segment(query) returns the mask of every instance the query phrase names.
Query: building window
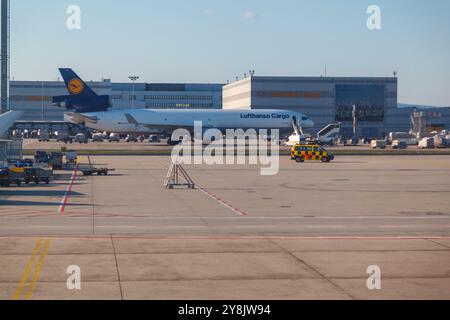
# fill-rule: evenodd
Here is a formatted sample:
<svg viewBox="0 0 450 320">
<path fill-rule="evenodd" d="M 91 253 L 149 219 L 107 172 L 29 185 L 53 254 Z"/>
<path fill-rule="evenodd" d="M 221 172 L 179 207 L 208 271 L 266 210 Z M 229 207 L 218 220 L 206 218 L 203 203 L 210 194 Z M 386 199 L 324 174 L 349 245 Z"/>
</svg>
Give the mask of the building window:
<svg viewBox="0 0 450 320">
<path fill-rule="evenodd" d="M 186 95 L 147 95 L 143 97 L 146 100 L 204 100 L 213 100 L 213 96 L 200 96 L 196 95 L 192 96 Z"/>
<path fill-rule="evenodd" d="M 186 108 L 199 109 L 208 109 L 213 108 L 212 104 L 192 103 L 146 103 L 146 108 L 151 109 L 159 109 L 157 108 L 166 109 Z"/>
</svg>

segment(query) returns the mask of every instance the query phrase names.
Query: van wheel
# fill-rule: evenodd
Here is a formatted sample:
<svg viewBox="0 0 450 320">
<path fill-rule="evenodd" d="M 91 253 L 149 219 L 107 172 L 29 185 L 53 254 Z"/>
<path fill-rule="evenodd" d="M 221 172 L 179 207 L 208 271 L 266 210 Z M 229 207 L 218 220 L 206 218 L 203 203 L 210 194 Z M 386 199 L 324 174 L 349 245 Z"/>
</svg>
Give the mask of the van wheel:
<svg viewBox="0 0 450 320">
<path fill-rule="evenodd" d="M 299 157 L 296 157 L 295 161 L 298 163 L 300 163 L 304 162 L 303 158 Z"/>
<path fill-rule="evenodd" d="M 323 157 L 322 160 L 323 164 L 324 163 L 330 162 L 329 161 L 327 157 Z"/>
</svg>

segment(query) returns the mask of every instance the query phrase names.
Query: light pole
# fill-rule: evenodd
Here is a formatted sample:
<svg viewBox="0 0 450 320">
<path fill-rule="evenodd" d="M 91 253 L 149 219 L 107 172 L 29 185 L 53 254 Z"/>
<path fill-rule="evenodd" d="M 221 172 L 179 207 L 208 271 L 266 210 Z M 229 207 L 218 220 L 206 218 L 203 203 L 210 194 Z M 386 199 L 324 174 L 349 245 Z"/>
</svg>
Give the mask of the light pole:
<svg viewBox="0 0 450 320">
<path fill-rule="evenodd" d="M 129 76 L 129 79 L 133 82 L 132 91 L 132 108 L 134 111 L 134 102 L 136 97 L 135 96 L 135 83 L 139 78 L 139 76 Z"/>
<path fill-rule="evenodd" d="M 41 81 L 41 120 L 43 124 L 44 121 L 44 81 Z"/>
<path fill-rule="evenodd" d="M 45 138 L 44 131 L 45 131 L 44 124 L 44 81 L 41 81 L 41 134 L 43 138 Z"/>
<path fill-rule="evenodd" d="M 356 105 L 353 105 L 352 118 L 353 116 L 353 138 L 356 138 L 357 128 L 357 117 L 358 117 L 357 113 L 357 109 Z"/>
</svg>

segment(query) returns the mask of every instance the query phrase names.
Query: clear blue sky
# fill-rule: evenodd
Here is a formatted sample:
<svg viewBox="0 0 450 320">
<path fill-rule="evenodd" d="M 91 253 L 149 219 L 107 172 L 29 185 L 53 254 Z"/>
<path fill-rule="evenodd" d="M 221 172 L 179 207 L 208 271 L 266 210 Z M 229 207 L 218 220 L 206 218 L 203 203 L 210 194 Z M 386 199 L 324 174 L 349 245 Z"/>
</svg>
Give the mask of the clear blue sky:
<svg viewBox="0 0 450 320">
<path fill-rule="evenodd" d="M 98 80 L 102 77 L 112 77 L 113 81 L 125 81 L 130 74 L 139 74 L 144 82 L 225 82 L 254 68 L 257 75 L 277 75 L 320 76 L 327 63 L 329 76 L 391 76 L 394 69 L 399 73 L 399 98 L 400 102 L 445 106 L 450 106 L 450 0 L 279 0 L 135 0 L 129 1 L 93 0 L 44 0 L 40 1 L 12 0 L 11 16 L 12 36 L 12 76 L 17 80 L 54 80 L 58 77 L 57 68 L 61 66 L 73 67 L 86 79 Z M 369 31 L 366 26 L 366 7 L 371 4 L 380 5 L 382 12 L 382 31 Z M 82 28 L 78 31 L 69 31 L 66 27 L 66 8 L 72 4 L 80 5 L 82 12 Z"/>
</svg>

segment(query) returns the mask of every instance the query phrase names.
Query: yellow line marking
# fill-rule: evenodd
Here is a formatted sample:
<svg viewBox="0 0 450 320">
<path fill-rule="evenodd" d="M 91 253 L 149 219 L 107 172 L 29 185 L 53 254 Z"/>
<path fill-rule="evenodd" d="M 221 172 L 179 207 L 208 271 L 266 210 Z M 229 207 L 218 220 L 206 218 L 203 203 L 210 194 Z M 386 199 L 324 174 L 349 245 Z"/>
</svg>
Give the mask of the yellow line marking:
<svg viewBox="0 0 450 320">
<path fill-rule="evenodd" d="M 34 264 L 35 259 L 37 255 L 38 254 L 43 240 L 39 239 L 31 256 L 25 270 L 17 289 L 16 290 L 14 295 L 13 296 L 13 300 L 18 300 L 20 297 L 22 291 L 26 283 L 30 273 Z"/>
<path fill-rule="evenodd" d="M 44 261 L 48 251 L 51 240 L 46 240 L 45 245 L 45 246 L 42 252 L 34 273 L 31 284 L 30 283 L 29 289 L 25 298 L 27 300 L 31 300 L 35 286 L 40 274 Z"/>
</svg>

